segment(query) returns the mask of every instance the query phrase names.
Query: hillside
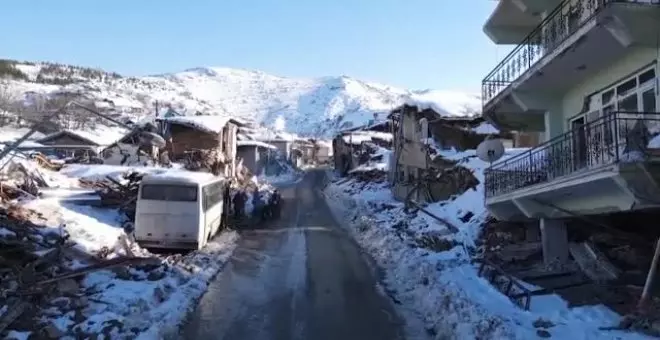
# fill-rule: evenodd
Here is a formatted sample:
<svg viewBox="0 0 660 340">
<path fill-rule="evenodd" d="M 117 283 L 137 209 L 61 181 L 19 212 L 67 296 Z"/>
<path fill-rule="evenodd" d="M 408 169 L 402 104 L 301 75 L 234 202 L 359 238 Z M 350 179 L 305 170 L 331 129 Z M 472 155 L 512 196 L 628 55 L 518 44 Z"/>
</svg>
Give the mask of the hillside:
<svg viewBox="0 0 660 340">
<path fill-rule="evenodd" d="M 95 103 L 98 108 L 135 119 L 154 114 L 154 102 L 158 102 L 161 108 L 171 105 L 178 112 L 189 114 L 200 112 L 204 114 L 229 115 L 302 135 L 313 136 L 330 136 L 337 130 L 367 123 L 375 114 L 382 118 L 386 112 L 410 98 L 436 102 L 450 115 L 479 111 L 480 101 L 477 96 L 458 92 L 428 90 L 412 91 L 362 81 L 345 76 L 302 79 L 286 78 L 255 71 L 215 67 L 189 69 L 182 72 L 142 77 L 124 77 L 118 74 L 88 68 L 49 63 L 18 62 L 5 60 L 0 62 L 0 75 L 10 92 L 19 97 L 24 94 L 46 94 L 52 97 L 60 94 L 75 95 Z"/>
</svg>

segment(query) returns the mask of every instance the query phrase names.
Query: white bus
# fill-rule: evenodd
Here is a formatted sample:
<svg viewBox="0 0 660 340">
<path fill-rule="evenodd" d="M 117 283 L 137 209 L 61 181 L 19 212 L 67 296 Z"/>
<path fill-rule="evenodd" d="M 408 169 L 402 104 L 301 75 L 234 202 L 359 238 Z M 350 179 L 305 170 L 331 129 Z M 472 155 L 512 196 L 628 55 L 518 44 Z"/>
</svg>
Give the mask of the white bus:
<svg viewBox="0 0 660 340">
<path fill-rule="evenodd" d="M 144 176 L 140 184 L 136 209 L 135 226 L 135 240 L 142 246 L 148 248 L 201 249 L 219 230 L 223 213 L 223 194 L 226 183 L 223 177 L 217 177 L 212 174 L 180 171 L 172 171 L 163 173 Z"/>
</svg>

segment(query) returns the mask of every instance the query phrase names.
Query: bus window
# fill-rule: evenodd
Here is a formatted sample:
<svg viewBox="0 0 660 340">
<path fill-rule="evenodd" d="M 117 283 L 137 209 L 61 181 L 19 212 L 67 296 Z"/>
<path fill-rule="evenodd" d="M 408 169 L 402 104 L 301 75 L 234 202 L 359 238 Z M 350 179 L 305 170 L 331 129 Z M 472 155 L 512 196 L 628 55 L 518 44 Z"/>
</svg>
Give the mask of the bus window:
<svg viewBox="0 0 660 340">
<path fill-rule="evenodd" d="M 222 200 L 223 188 L 223 182 L 215 182 L 203 188 L 203 206 L 204 212 L 211 208 L 217 204 Z"/>
<path fill-rule="evenodd" d="M 145 184 L 142 187 L 142 194 L 141 199 L 148 200 L 190 202 L 197 202 L 197 187 L 178 185 Z"/>
</svg>

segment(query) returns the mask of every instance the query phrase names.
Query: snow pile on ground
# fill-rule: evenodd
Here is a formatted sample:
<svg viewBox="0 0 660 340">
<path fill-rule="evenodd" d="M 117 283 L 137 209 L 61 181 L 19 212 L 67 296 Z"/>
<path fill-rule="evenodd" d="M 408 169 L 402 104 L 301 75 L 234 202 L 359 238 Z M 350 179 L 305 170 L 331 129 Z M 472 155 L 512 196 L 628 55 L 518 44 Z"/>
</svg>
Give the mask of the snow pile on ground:
<svg viewBox="0 0 660 340">
<path fill-rule="evenodd" d="M 204 292 L 209 282 L 224 265 L 234 248 L 238 236 L 236 232 L 222 232 L 211 241 L 205 249 L 184 255 L 165 256 L 159 255 L 163 263 L 155 268 L 147 269 L 120 267 L 114 269 L 95 271 L 86 275 L 79 283 L 78 291 L 83 294 L 85 304 L 76 311 L 64 304 L 60 307 L 51 307 L 48 319 L 58 330 L 51 330 L 62 337 L 102 335 L 106 338 L 119 339 L 133 338 L 156 339 L 176 331 L 178 326 L 182 322 Z M 125 233 L 121 226 L 122 217 L 119 210 L 79 205 L 65 202 L 59 198 L 80 189 L 75 186 L 79 178 L 98 179 L 108 176 L 116 178 L 121 174 L 134 170 L 151 173 L 163 172 L 163 168 L 148 168 L 93 165 L 68 165 L 59 173 L 41 169 L 43 175 L 52 179 L 54 184 L 59 184 L 59 188 L 52 189 L 41 199 L 35 199 L 19 203 L 24 207 L 38 212 L 45 220 L 33 221 L 48 228 L 63 228 L 76 243 L 76 248 L 91 253 L 100 253 L 104 248 L 111 249 L 117 245 L 117 239 Z M 156 256 L 134 245 L 135 251 L 142 256 Z M 9 337 L 22 338 L 29 336 L 24 332 L 10 332 Z M 37 167 L 33 161 L 23 160 L 20 162 Z"/>
<path fill-rule="evenodd" d="M 286 78 L 255 71 L 217 67 L 206 67 L 190 69 L 182 72 L 144 77 L 124 77 L 106 72 L 62 65 L 17 63 L 13 66 L 25 76 L 21 81 L 8 81 L 12 90 L 18 95 L 28 93 L 32 96 L 42 93 L 55 94 L 76 94 L 95 103 L 96 107 L 108 113 L 117 113 L 136 122 L 147 116 L 154 116 L 152 110 L 157 100 L 164 115 L 169 104 L 177 113 L 188 115 L 202 114 L 228 116 L 262 124 L 279 130 L 302 135 L 331 137 L 338 130 L 364 125 L 374 119 L 374 115 L 385 113 L 398 106 L 411 97 L 426 101 L 434 101 L 450 114 L 458 114 L 468 107 L 473 111 L 478 111 L 482 105 L 476 96 L 458 92 L 436 91 L 412 91 L 359 80 L 344 76 L 307 79 Z"/>
<path fill-rule="evenodd" d="M 568 308 L 566 302 L 554 295 L 534 297 L 530 312 L 524 312 L 477 274 L 476 265 L 471 263 L 471 254 L 476 248 L 475 242 L 487 215 L 483 202 L 483 170 L 489 165 L 475 158 L 475 152 L 445 152 L 442 157 L 460 161 L 461 165 L 472 170 L 481 183 L 475 190 L 469 190 L 452 200 L 430 204 L 427 209 L 460 229 L 454 235 L 443 225 L 423 213 L 406 214 L 403 205 L 393 199 L 388 184 L 341 180 L 329 184 L 324 191 L 329 205 L 338 220 L 350 226 L 355 238 L 386 272 L 384 279 L 385 290 L 401 307 L 402 314 L 414 322 L 421 319 L 424 323 L 429 338 L 442 339 L 528 339 L 551 336 L 558 339 L 591 339 L 644 338 L 642 335 L 600 330 L 617 324 L 620 316 L 603 306 Z M 507 158 L 523 150 L 507 151 Z"/>
</svg>

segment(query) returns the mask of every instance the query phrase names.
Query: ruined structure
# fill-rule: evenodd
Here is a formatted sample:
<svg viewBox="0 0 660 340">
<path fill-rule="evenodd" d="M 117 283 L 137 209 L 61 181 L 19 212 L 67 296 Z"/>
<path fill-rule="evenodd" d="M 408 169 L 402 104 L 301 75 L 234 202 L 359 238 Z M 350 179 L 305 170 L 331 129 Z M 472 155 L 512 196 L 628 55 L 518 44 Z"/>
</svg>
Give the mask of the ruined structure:
<svg viewBox="0 0 660 340">
<path fill-rule="evenodd" d="M 413 104 L 407 104 L 393 110 L 390 116 L 394 139 L 393 144 L 393 158 L 390 162 L 390 179 L 392 183 L 393 196 L 401 200 L 411 200 L 422 203 L 446 199 L 452 194 L 463 191 L 468 187 L 476 185 L 474 176 L 465 172 L 465 168 L 455 168 L 455 163 L 437 156 L 444 150 L 459 150 L 474 149 L 489 135 L 496 138 L 503 137 L 510 140 L 510 134 L 502 134 L 484 121 L 482 117 L 460 117 L 444 116 L 430 107 L 419 107 Z"/>
<path fill-rule="evenodd" d="M 166 149 L 172 161 L 179 161 L 200 163 L 200 166 L 231 177 L 235 176 L 236 162 L 236 152 L 237 130 L 242 123 L 232 118 L 224 116 L 175 116 L 158 118 L 157 121 L 163 123 L 164 136 L 167 142 Z"/>
</svg>

